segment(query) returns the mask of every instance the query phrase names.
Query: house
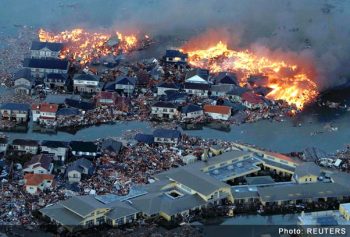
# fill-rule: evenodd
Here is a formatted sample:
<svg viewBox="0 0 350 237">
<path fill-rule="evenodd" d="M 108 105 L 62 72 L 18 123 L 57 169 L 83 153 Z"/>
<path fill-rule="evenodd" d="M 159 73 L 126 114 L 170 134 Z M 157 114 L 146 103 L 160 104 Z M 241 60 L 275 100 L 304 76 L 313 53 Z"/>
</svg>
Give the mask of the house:
<svg viewBox="0 0 350 237">
<path fill-rule="evenodd" d="M 101 91 L 101 88 L 100 79 L 98 76 L 89 74 L 76 74 L 73 78 L 73 86 L 75 91 L 78 92 L 95 93 Z"/>
<path fill-rule="evenodd" d="M 172 119 L 178 116 L 178 114 L 177 105 L 176 107 L 173 103 L 160 101 L 155 103 L 151 106 L 151 115 L 155 117 L 160 118 Z"/>
<path fill-rule="evenodd" d="M 180 141 L 181 137 L 181 135 L 180 131 L 176 130 L 166 129 L 157 129 L 153 131 L 154 141 L 156 143 L 176 144 Z"/>
<path fill-rule="evenodd" d="M 99 154 L 98 150 L 98 146 L 94 143 L 93 142 L 77 141 L 72 141 L 69 143 L 69 147 L 70 145 L 72 155 L 78 157 L 83 157 L 96 158 Z"/>
<path fill-rule="evenodd" d="M 81 114 L 79 110 L 80 109 L 74 108 L 62 108 L 58 110 L 56 114 L 58 120 L 59 120 L 71 117 L 80 116 Z"/>
<path fill-rule="evenodd" d="M 43 104 L 36 105 L 32 105 L 32 116 L 33 122 L 48 123 L 56 120 L 56 115 L 58 110 L 58 106 L 59 105 L 55 104 L 41 103 Z"/>
<path fill-rule="evenodd" d="M 29 115 L 29 108 L 30 108 L 28 104 L 12 103 L 4 103 L 6 104 L 2 104 L 0 108 L 1 118 L 3 120 L 10 120 L 15 121 L 18 123 L 24 123 L 28 121 Z"/>
<path fill-rule="evenodd" d="M 165 57 L 164 55 L 164 60 L 166 63 L 178 65 L 183 65 L 187 64 L 188 58 L 188 54 L 186 54 L 178 50 L 166 50 Z"/>
<path fill-rule="evenodd" d="M 44 140 L 41 144 L 41 151 L 42 153 L 53 154 L 54 156 L 53 158 L 54 160 L 63 162 L 66 160 L 68 152 L 69 146 L 68 147 L 68 142 L 61 141 Z"/>
<path fill-rule="evenodd" d="M 205 114 L 213 119 L 218 120 L 227 120 L 230 118 L 231 114 L 231 108 L 227 106 L 217 105 L 212 105 L 206 104 L 203 109 Z"/>
<path fill-rule="evenodd" d="M 45 86 L 52 89 L 59 89 L 63 90 L 66 89 L 68 82 L 68 76 L 67 74 L 55 73 L 50 73 L 46 74 L 44 81 Z"/>
<path fill-rule="evenodd" d="M 0 136 L 0 153 L 6 152 L 8 147 L 8 139 L 4 136 Z"/>
<path fill-rule="evenodd" d="M 232 85 L 224 84 L 219 84 L 217 85 L 212 85 L 211 88 L 211 95 L 214 96 L 223 97 L 227 96 L 230 91 L 232 91 L 232 89 L 236 86 Z"/>
<path fill-rule="evenodd" d="M 24 59 L 23 67 L 31 70 L 31 75 L 36 78 L 45 78 L 46 74 L 52 73 L 67 74 L 68 72 L 69 64 L 67 60 L 51 59 L 41 59 L 31 58 L 28 58 Z"/>
<path fill-rule="evenodd" d="M 39 146 L 39 145 L 38 141 L 34 140 L 24 139 L 14 139 L 12 142 L 12 149 L 16 151 L 24 152 L 26 153 L 37 154 Z"/>
<path fill-rule="evenodd" d="M 221 72 L 216 76 L 214 78 L 215 84 L 220 85 L 234 85 L 238 86 L 239 84 L 238 82 L 237 75 L 233 73 L 225 72 Z"/>
<path fill-rule="evenodd" d="M 181 108 L 181 115 L 182 119 L 194 119 L 203 116 L 203 111 L 202 107 L 193 104 L 189 104 Z"/>
<path fill-rule="evenodd" d="M 13 78 L 15 91 L 17 94 L 21 94 L 30 95 L 32 91 L 33 85 L 34 87 L 35 82 L 34 78 L 31 76 L 31 72 L 30 69 L 26 68 L 20 70 L 15 73 Z"/>
<path fill-rule="evenodd" d="M 117 93 L 115 92 L 105 91 L 101 91 L 100 93 L 99 91 L 95 97 L 97 107 L 98 106 L 114 106 L 116 103 L 117 97 Z"/>
<path fill-rule="evenodd" d="M 74 99 L 66 98 L 65 101 L 65 105 L 69 107 L 75 108 L 84 111 L 93 110 L 95 107 L 94 103 L 92 103 L 92 102 L 79 99 Z"/>
<path fill-rule="evenodd" d="M 192 95 L 198 96 L 201 97 L 207 97 L 209 92 L 210 88 L 209 84 L 197 83 L 191 83 L 187 82 L 185 83 L 184 84 L 184 89 L 187 94 Z"/>
<path fill-rule="evenodd" d="M 90 176 L 92 175 L 94 171 L 94 167 L 92 162 L 84 158 L 81 158 L 69 164 L 66 170 L 65 174 L 67 178 L 70 183 L 80 182 L 83 177 L 86 176 Z"/>
<path fill-rule="evenodd" d="M 123 147 L 122 142 L 117 141 L 113 139 L 105 139 L 101 144 L 101 152 L 107 154 L 111 155 L 115 155 L 119 154 L 122 148 Z"/>
<path fill-rule="evenodd" d="M 116 79 L 115 88 L 116 91 L 125 93 L 130 94 L 131 94 L 134 92 L 136 85 L 137 78 L 133 77 L 129 77 L 121 76 Z"/>
<path fill-rule="evenodd" d="M 136 134 L 134 138 L 137 142 L 142 143 L 148 144 L 150 145 L 154 143 L 154 136 L 151 134 L 147 134 L 139 133 L 137 134 Z"/>
<path fill-rule="evenodd" d="M 23 170 L 24 173 L 46 174 L 50 174 L 52 172 L 53 168 L 53 155 L 51 154 L 40 154 L 33 156 L 30 161 L 24 163 Z"/>
<path fill-rule="evenodd" d="M 321 175 L 321 168 L 313 162 L 306 162 L 296 167 L 294 172 L 293 177 L 298 183 L 313 183 L 318 182 L 318 179 Z"/>
<path fill-rule="evenodd" d="M 46 190 L 51 188 L 53 184 L 54 176 L 50 174 L 40 174 L 32 173 L 28 173 L 24 175 L 25 187 L 26 192 L 30 193 L 31 194 L 37 194 L 38 192 Z"/>
<path fill-rule="evenodd" d="M 172 90 L 167 90 L 166 92 L 165 90 L 166 97 L 165 95 L 165 99 L 168 103 L 169 102 L 177 104 L 182 104 L 187 102 L 188 98 L 188 94 L 183 92 L 180 92 Z"/>
<path fill-rule="evenodd" d="M 50 42 L 45 42 L 33 41 L 30 50 L 30 56 L 33 58 L 38 58 L 43 59 L 52 58 L 59 59 L 61 51 L 63 50 L 64 46 L 64 44 L 62 43 Z"/>
<path fill-rule="evenodd" d="M 209 84 L 209 70 L 197 68 L 196 68 L 187 72 L 185 78 L 185 82 L 190 83 L 208 84 Z"/>
<path fill-rule="evenodd" d="M 248 91 L 248 89 L 243 87 L 237 86 L 233 86 L 231 89 L 231 90 L 226 93 L 229 98 L 234 102 L 239 102 L 239 103 L 241 102 L 241 98 L 243 94 L 244 93 Z"/>
<path fill-rule="evenodd" d="M 170 83 L 162 82 L 157 85 L 157 94 L 158 96 L 165 95 L 166 95 L 165 91 L 177 91 L 179 90 L 179 86 L 174 83 Z"/>
<path fill-rule="evenodd" d="M 247 81 L 251 86 L 256 87 L 262 86 L 262 87 L 268 84 L 268 77 L 261 74 L 256 74 L 258 75 L 250 75 L 248 79 L 247 80 Z"/>
<path fill-rule="evenodd" d="M 248 92 L 243 93 L 241 99 L 243 103 L 243 105 L 250 109 L 259 109 L 265 106 L 265 102 L 263 98 L 263 97 L 248 91 Z"/>
</svg>

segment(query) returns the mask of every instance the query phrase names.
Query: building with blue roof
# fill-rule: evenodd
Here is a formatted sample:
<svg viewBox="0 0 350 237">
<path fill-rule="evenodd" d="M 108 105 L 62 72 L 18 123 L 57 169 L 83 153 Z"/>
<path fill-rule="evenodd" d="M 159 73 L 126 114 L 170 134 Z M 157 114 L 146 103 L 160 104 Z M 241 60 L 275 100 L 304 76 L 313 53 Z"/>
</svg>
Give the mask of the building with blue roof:
<svg viewBox="0 0 350 237">
<path fill-rule="evenodd" d="M 154 138 L 154 142 L 159 143 L 172 144 L 176 144 L 180 141 L 181 137 L 181 132 L 177 130 L 167 129 L 160 128 L 162 129 L 158 129 L 154 130 L 153 134 Z"/>
<path fill-rule="evenodd" d="M 150 134 L 147 134 L 139 133 L 135 135 L 134 139 L 138 142 L 142 143 L 149 144 L 149 145 L 154 143 L 154 136 Z"/>
<path fill-rule="evenodd" d="M 64 46 L 64 44 L 62 43 L 51 42 L 47 42 L 33 41 L 30 50 L 30 54 L 32 58 L 54 58 L 58 59 L 62 50 L 63 50 Z"/>
<path fill-rule="evenodd" d="M 25 94 L 30 95 L 31 93 L 32 87 L 34 86 L 35 82 L 35 81 L 31 74 L 31 70 L 27 68 L 23 68 L 25 69 L 21 69 L 15 73 L 13 77 L 14 83 L 15 92 L 18 94 Z"/>
<path fill-rule="evenodd" d="M 130 94 L 134 92 L 136 86 L 137 78 L 135 77 L 131 77 L 121 76 L 116 79 L 115 88 L 115 90 L 118 91 L 125 93 L 129 93 Z"/>
<path fill-rule="evenodd" d="M 188 60 L 188 54 L 186 54 L 178 50 L 166 50 L 165 56 L 164 57 L 164 61 L 167 63 L 171 64 L 182 65 L 187 64 Z"/>
<path fill-rule="evenodd" d="M 44 81 L 46 87 L 53 89 L 65 89 L 68 83 L 68 74 L 54 73 L 48 73 L 45 78 Z"/>
<path fill-rule="evenodd" d="M 29 58 L 25 58 L 23 64 L 24 68 L 28 68 L 31 70 L 31 74 L 33 77 L 40 78 L 44 78 L 46 74 L 53 73 L 67 74 L 68 72 L 69 64 L 67 60 L 53 59 L 30 58 Z"/>
</svg>

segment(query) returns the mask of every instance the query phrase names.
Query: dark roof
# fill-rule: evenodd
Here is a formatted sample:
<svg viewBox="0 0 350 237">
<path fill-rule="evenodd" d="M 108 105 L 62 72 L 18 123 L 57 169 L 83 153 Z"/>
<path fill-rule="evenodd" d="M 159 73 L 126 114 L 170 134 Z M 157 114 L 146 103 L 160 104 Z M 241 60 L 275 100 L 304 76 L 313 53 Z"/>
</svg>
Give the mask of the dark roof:
<svg viewBox="0 0 350 237">
<path fill-rule="evenodd" d="M 47 79 L 53 79 L 57 80 L 57 79 L 62 81 L 66 81 L 68 79 L 68 75 L 67 74 L 57 73 L 48 73 L 46 76 Z"/>
<path fill-rule="evenodd" d="M 181 52 L 182 51 L 176 50 L 166 50 L 165 58 L 166 57 L 174 57 L 187 58 L 188 56 L 189 55 Z"/>
<path fill-rule="evenodd" d="M 52 163 L 53 159 L 53 155 L 51 154 L 40 154 L 32 157 L 31 160 L 24 163 L 24 168 L 26 168 L 31 165 L 38 163 L 42 164 L 41 165 L 41 167 L 46 168 L 44 169 L 49 170 L 50 164 Z"/>
<path fill-rule="evenodd" d="M 62 141 L 56 141 L 48 140 L 44 140 L 43 142 L 42 140 L 41 146 L 44 146 L 52 148 L 62 148 L 60 147 L 68 148 L 68 142 Z"/>
<path fill-rule="evenodd" d="M 89 174 L 91 175 L 93 172 L 93 163 L 90 161 L 84 158 L 82 158 L 77 160 L 76 160 L 68 165 L 67 169 L 66 170 L 66 174 L 70 171 L 75 170 L 81 172 L 82 172 L 83 168 L 85 168 L 87 169 Z"/>
<path fill-rule="evenodd" d="M 1 105 L 0 109 L 5 110 L 12 110 L 25 111 L 29 111 L 30 107 L 28 104 L 14 103 L 6 103 Z"/>
<path fill-rule="evenodd" d="M 296 167 L 295 170 L 294 175 L 298 176 L 298 178 L 300 178 L 304 176 L 310 175 L 319 176 L 321 172 L 321 171 L 320 167 L 313 162 L 305 162 Z"/>
<path fill-rule="evenodd" d="M 233 87 L 229 92 L 226 93 L 229 95 L 235 95 L 240 96 L 244 93 L 248 91 L 248 90 L 249 89 L 238 86 Z"/>
<path fill-rule="evenodd" d="M 46 47 L 52 51 L 53 51 L 57 52 L 62 50 L 64 46 L 64 44 L 62 43 L 46 42 L 33 41 L 31 46 L 31 50 L 40 50 Z"/>
<path fill-rule="evenodd" d="M 185 78 L 186 79 L 190 78 L 196 75 L 197 75 L 206 80 L 209 78 L 209 70 L 206 69 L 196 68 L 194 69 L 193 69 L 187 72 Z"/>
<path fill-rule="evenodd" d="M 107 139 L 103 141 L 101 145 L 101 150 L 104 151 L 114 152 L 119 153 L 122 148 L 122 143 L 118 141 L 111 139 Z"/>
<path fill-rule="evenodd" d="M 155 103 L 151 106 L 156 107 L 172 108 L 176 108 L 176 107 L 173 103 L 167 102 L 159 101 Z"/>
<path fill-rule="evenodd" d="M 94 104 L 93 103 L 79 100 L 71 99 L 67 98 L 65 101 L 66 105 L 74 108 L 81 109 L 86 111 L 87 110 L 91 110 L 95 108 Z"/>
<path fill-rule="evenodd" d="M 24 78 L 28 80 L 32 80 L 33 79 L 31 75 L 31 70 L 27 68 L 23 68 L 25 69 L 21 69 L 16 72 L 13 77 L 14 80 L 22 78 Z"/>
<path fill-rule="evenodd" d="M 93 81 L 99 81 L 99 77 L 94 75 L 88 74 L 76 74 L 73 78 L 73 80 L 78 80 Z"/>
<path fill-rule="evenodd" d="M 51 59 L 43 59 L 29 58 L 25 58 L 24 61 L 23 66 L 29 68 L 39 68 L 52 69 L 56 69 L 67 70 L 68 68 L 68 62 L 67 60 Z"/>
<path fill-rule="evenodd" d="M 238 85 L 238 80 L 236 74 L 231 73 L 227 72 L 220 72 L 214 79 L 216 83 L 227 84 L 231 84 Z"/>
<path fill-rule="evenodd" d="M 158 84 L 157 87 L 166 88 L 179 89 L 179 85 L 178 85 L 174 83 L 172 83 L 162 82 Z"/>
<path fill-rule="evenodd" d="M 79 109 L 75 108 L 61 108 L 63 109 L 59 109 L 56 114 L 58 116 L 75 116 L 80 114 L 80 113 Z"/>
<path fill-rule="evenodd" d="M 181 134 L 180 131 L 176 130 L 166 129 L 155 129 L 153 133 L 154 137 L 172 138 L 180 138 Z"/>
<path fill-rule="evenodd" d="M 210 88 L 209 84 L 193 83 L 184 83 L 184 88 L 187 89 L 203 90 L 209 90 Z"/>
<path fill-rule="evenodd" d="M 127 85 L 135 85 L 136 83 L 136 81 L 137 79 L 133 77 L 129 77 L 121 76 L 122 77 L 118 77 L 116 81 L 116 84 Z"/>
<path fill-rule="evenodd" d="M 154 136 L 150 134 L 145 134 L 139 133 L 135 135 L 134 139 L 139 142 L 150 144 L 154 143 Z"/>
<path fill-rule="evenodd" d="M 71 141 L 69 144 L 73 152 L 74 151 L 91 152 L 97 152 L 98 148 L 97 145 L 92 142 L 76 141 Z"/>
<path fill-rule="evenodd" d="M 187 105 L 183 107 L 182 106 L 181 112 L 184 113 L 189 113 L 197 111 L 201 111 L 203 110 L 202 107 L 198 106 L 199 105 L 190 104 L 188 105 Z"/>
<path fill-rule="evenodd" d="M 14 139 L 12 143 L 12 145 L 18 145 L 33 146 L 37 146 L 39 145 L 38 141 L 34 140 L 26 139 Z"/>
</svg>

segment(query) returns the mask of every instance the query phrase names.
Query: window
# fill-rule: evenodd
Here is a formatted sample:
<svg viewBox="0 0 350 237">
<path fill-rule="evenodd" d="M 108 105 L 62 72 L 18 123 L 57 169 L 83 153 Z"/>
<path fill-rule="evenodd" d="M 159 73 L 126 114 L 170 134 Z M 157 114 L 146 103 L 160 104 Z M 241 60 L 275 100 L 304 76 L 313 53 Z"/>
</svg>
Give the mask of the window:
<svg viewBox="0 0 350 237">
<path fill-rule="evenodd" d="M 105 221 L 105 217 L 103 216 L 101 217 L 100 217 L 96 219 L 96 223 L 99 225 L 103 224 Z"/>
<path fill-rule="evenodd" d="M 89 226 L 93 226 L 94 224 L 94 220 L 90 220 L 84 223 L 86 224 L 84 225 Z"/>
</svg>

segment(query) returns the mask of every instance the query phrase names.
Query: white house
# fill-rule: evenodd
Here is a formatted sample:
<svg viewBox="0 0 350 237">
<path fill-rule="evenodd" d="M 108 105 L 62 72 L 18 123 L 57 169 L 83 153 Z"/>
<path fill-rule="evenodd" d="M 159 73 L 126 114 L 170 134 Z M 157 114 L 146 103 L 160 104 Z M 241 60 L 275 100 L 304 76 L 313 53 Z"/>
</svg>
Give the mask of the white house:
<svg viewBox="0 0 350 237">
<path fill-rule="evenodd" d="M 201 97 L 207 97 L 209 92 L 210 88 L 209 84 L 195 83 L 191 83 L 187 82 L 185 83 L 184 84 L 184 89 L 187 94 L 192 95 L 198 96 Z"/>
<path fill-rule="evenodd" d="M 14 139 L 12 143 L 12 147 L 14 150 L 24 152 L 33 154 L 37 154 L 39 146 L 39 145 L 38 141 L 26 139 Z"/>
<path fill-rule="evenodd" d="M 59 105 L 55 104 L 41 103 L 43 104 L 36 105 L 32 105 L 32 116 L 33 122 L 47 122 L 56 120 L 56 114 L 58 110 L 58 106 Z"/>
<path fill-rule="evenodd" d="M 157 94 L 158 96 L 162 95 L 166 95 L 165 91 L 178 91 L 179 89 L 179 88 L 176 84 L 172 83 L 161 83 L 157 85 Z"/>
<path fill-rule="evenodd" d="M 45 174 L 49 174 L 52 172 L 53 168 L 53 162 L 52 164 L 53 159 L 53 155 L 49 154 L 40 154 L 32 157 L 32 159 L 24 164 L 23 168 L 23 172 L 26 173 Z"/>
<path fill-rule="evenodd" d="M 52 73 L 67 74 L 69 66 L 69 62 L 67 60 L 51 59 L 46 59 L 30 58 L 26 58 L 23 63 L 23 67 L 31 70 L 31 74 L 33 77 L 40 78 L 45 78 L 46 74 Z"/>
<path fill-rule="evenodd" d="M 209 80 L 209 71 L 205 69 L 195 68 L 197 69 L 193 69 L 186 73 L 185 80 L 185 82 L 190 83 L 208 84 L 209 83 L 208 78 Z"/>
<path fill-rule="evenodd" d="M 7 150 L 8 144 L 8 139 L 5 137 L 0 137 L 0 152 L 5 152 Z"/>
<path fill-rule="evenodd" d="M 181 133 L 177 130 L 165 129 L 156 129 L 153 133 L 154 138 L 154 142 L 159 143 L 172 144 L 176 144 L 180 141 L 181 137 Z"/>
<path fill-rule="evenodd" d="M 184 119 L 194 119 L 203 116 L 203 111 L 202 107 L 193 104 L 189 104 L 181 108 L 181 118 Z"/>
<path fill-rule="evenodd" d="M 135 89 L 137 78 L 132 77 L 128 77 L 122 76 L 118 78 L 117 79 L 115 85 L 115 90 L 117 91 L 121 91 L 125 93 L 130 93 L 131 95 Z"/>
<path fill-rule="evenodd" d="M 84 175 L 89 176 L 87 175 L 92 175 L 93 171 L 93 164 L 89 160 L 82 158 L 81 158 L 69 164 L 66 170 L 66 176 L 69 182 L 71 183 L 80 182 L 82 178 Z"/>
<path fill-rule="evenodd" d="M 151 115 L 159 118 L 163 118 L 172 119 L 178 116 L 179 113 L 176 106 L 173 103 L 160 101 L 155 103 L 151 106 Z"/>
<path fill-rule="evenodd" d="M 89 74 L 76 74 L 73 78 L 73 84 L 74 90 L 78 92 L 82 92 L 93 93 L 101 91 L 100 83 L 100 79 L 98 76 Z"/>
<path fill-rule="evenodd" d="M 50 141 L 46 140 L 41 143 L 41 149 L 42 153 L 54 154 L 52 155 L 54 155 L 53 159 L 55 160 L 64 162 L 67 156 L 68 152 L 68 144 L 67 142 L 59 141 Z"/>
<path fill-rule="evenodd" d="M 227 120 L 230 118 L 231 114 L 231 108 L 227 106 L 215 105 L 211 105 L 208 104 L 204 105 L 204 113 L 208 116 L 216 120 Z"/>
<path fill-rule="evenodd" d="M 14 79 L 13 77 L 15 92 L 18 94 L 25 94 L 30 95 L 31 93 L 32 88 L 34 84 L 34 79 L 31 75 L 31 73 L 30 69 L 26 68 L 18 71 L 14 74 Z"/>
<path fill-rule="evenodd" d="M 25 188 L 28 193 L 32 194 L 36 194 L 40 191 L 44 191 L 46 189 L 50 189 L 52 186 L 54 178 L 54 176 L 49 174 L 40 174 L 26 173 L 24 177 L 25 184 Z"/>
<path fill-rule="evenodd" d="M 62 50 L 63 50 L 64 46 L 64 44 L 63 43 L 49 42 L 45 42 L 33 41 L 30 50 L 30 54 L 32 58 L 45 58 L 43 59 L 50 58 L 54 58 L 58 59 Z"/>
</svg>

